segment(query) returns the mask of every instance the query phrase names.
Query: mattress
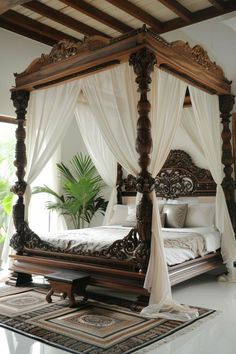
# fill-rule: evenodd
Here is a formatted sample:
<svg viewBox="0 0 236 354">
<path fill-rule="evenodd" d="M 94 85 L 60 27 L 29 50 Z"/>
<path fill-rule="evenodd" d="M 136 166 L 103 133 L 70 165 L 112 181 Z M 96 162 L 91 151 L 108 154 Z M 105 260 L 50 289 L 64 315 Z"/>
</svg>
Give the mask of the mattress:
<svg viewBox="0 0 236 354">
<path fill-rule="evenodd" d="M 43 234 L 39 235 L 41 239 L 48 242 L 54 246 L 61 249 L 65 252 L 83 254 L 90 254 L 97 251 L 100 252 L 106 249 L 118 240 L 122 240 L 131 231 L 132 227 L 112 226 L 103 226 L 99 227 L 89 228 L 74 230 L 66 230 L 53 233 Z M 190 235 L 199 234 L 203 236 L 205 242 L 206 254 L 215 251 L 220 248 L 220 233 L 212 227 L 197 227 L 193 228 L 180 228 L 176 229 L 172 228 L 162 228 L 163 239 L 179 238 Z M 178 264 L 188 260 L 193 259 L 199 256 L 199 254 L 192 251 L 192 250 L 184 248 L 165 248 L 166 258 L 168 265 Z"/>
<path fill-rule="evenodd" d="M 209 253 L 214 252 L 220 248 L 221 238 L 220 232 L 213 227 L 196 227 L 192 228 L 180 228 L 176 229 L 170 228 L 162 228 L 162 233 L 164 238 L 177 237 L 183 234 L 190 235 L 188 234 L 196 233 L 200 234 L 204 237 L 206 248 L 205 254 Z M 166 259 L 168 265 L 173 265 L 181 263 L 185 261 L 193 259 L 199 256 L 199 255 L 188 249 L 178 248 L 165 248 Z"/>
</svg>

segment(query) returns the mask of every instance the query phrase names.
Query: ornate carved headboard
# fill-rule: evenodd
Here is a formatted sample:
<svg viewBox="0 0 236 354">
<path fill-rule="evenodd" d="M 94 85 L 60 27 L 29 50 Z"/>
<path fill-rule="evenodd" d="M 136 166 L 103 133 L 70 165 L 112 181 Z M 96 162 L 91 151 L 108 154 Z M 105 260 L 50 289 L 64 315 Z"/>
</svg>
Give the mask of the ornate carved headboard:
<svg viewBox="0 0 236 354">
<path fill-rule="evenodd" d="M 155 185 L 156 195 L 163 198 L 172 199 L 185 196 L 214 196 L 216 193 L 216 185 L 209 170 L 201 168 L 195 165 L 188 153 L 182 150 L 171 150 L 171 151 L 165 163 L 160 172 L 155 179 Z M 132 196 L 136 194 L 136 179 L 133 175 L 128 175 L 127 178 L 123 179 L 121 170 L 119 170 L 118 178 L 119 184 L 118 190 L 122 196 Z"/>
</svg>

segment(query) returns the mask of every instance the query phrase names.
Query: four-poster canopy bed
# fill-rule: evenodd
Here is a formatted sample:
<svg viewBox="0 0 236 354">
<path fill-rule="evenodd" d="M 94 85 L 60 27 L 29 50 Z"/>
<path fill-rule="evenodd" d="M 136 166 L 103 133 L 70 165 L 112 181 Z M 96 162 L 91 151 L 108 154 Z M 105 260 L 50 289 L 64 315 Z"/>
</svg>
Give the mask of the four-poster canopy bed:
<svg viewBox="0 0 236 354">
<path fill-rule="evenodd" d="M 47 274 L 59 269 L 85 270 L 91 274 L 91 284 L 130 291 L 143 295 L 147 293 L 143 285 L 150 252 L 152 213 L 152 203 L 149 197 L 150 192 L 155 186 L 158 197 L 173 198 L 192 195 L 215 195 L 216 187 L 209 171 L 196 167 L 188 155 L 180 151 L 172 151 L 156 179 L 152 178 L 148 170 L 152 145 L 151 129 L 149 117 L 150 107 L 148 96 L 151 80 L 151 74 L 155 65 L 189 83 L 209 93 L 219 95 L 220 108 L 223 127 L 222 134 L 222 160 L 225 176 L 223 182 L 223 186 L 229 211 L 234 225 L 233 211 L 234 205 L 234 182 L 232 176 L 232 164 L 233 160 L 230 141 L 231 135 L 229 127 L 230 115 L 234 102 L 234 98 L 230 90 L 230 83 L 224 76 L 222 69 L 210 60 L 206 52 L 199 46 L 192 47 L 181 41 L 169 43 L 147 28 L 143 28 L 111 40 L 98 37 L 87 39 L 82 43 L 70 43 L 65 40 L 54 46 L 50 54 L 37 59 L 22 74 L 16 74 L 16 86 L 12 91 L 12 99 L 16 110 L 18 127 L 16 133 L 17 140 L 15 165 L 17 169 L 17 181 L 12 189 L 18 197 L 13 213 L 16 233 L 11 240 L 11 246 L 16 250 L 16 254 L 11 256 L 12 264 L 10 268 L 13 272 L 9 283 L 19 284 L 29 281 L 32 274 Z M 24 195 L 27 185 L 24 179 L 26 163 L 25 132 L 24 124 L 30 91 L 49 87 L 90 75 L 96 72 L 107 70 L 128 61 L 133 68 L 139 93 L 136 150 L 139 155 L 140 172 L 137 178 L 129 177 L 122 180 L 122 169 L 118 166 L 117 180 L 118 202 L 121 202 L 124 195 L 132 195 L 138 191 L 142 193 L 142 198 L 137 207 L 137 228 L 131 230 L 123 240 L 115 241 L 105 253 L 84 255 L 64 252 L 43 241 L 29 229 L 24 217 Z M 215 252 L 168 268 L 172 285 L 222 265 L 221 252 Z M 191 105 L 190 96 L 186 92 L 185 105 Z"/>
</svg>

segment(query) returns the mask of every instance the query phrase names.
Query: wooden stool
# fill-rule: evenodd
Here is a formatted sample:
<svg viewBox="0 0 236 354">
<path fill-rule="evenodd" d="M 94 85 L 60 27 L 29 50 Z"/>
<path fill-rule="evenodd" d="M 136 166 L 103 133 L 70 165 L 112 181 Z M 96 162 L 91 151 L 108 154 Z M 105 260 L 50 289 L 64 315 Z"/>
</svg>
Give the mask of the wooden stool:
<svg viewBox="0 0 236 354">
<path fill-rule="evenodd" d="M 51 288 L 46 296 L 46 301 L 51 304 L 52 300 L 51 295 L 53 295 L 54 291 L 57 291 L 63 294 L 64 300 L 68 295 L 69 301 L 69 307 L 74 307 L 76 303 L 75 302 L 74 293 L 84 296 L 84 300 L 87 300 L 86 287 L 90 278 L 89 274 L 80 272 L 70 271 L 61 271 L 49 274 L 45 277 L 50 281 Z"/>
</svg>

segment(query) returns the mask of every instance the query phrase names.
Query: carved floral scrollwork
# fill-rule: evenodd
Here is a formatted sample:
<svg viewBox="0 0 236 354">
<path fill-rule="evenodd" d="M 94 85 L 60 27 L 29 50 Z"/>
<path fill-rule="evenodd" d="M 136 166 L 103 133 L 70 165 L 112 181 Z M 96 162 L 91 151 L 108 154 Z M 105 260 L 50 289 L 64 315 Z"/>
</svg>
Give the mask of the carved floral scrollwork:
<svg viewBox="0 0 236 354">
<path fill-rule="evenodd" d="M 110 43 L 110 41 L 108 38 L 100 36 L 93 36 L 91 37 L 86 37 L 82 42 L 80 41 L 76 42 L 68 39 L 64 39 L 55 44 L 52 49 L 49 55 L 42 54 L 41 58 L 41 62 L 43 65 L 60 61 L 82 53 L 90 51 L 97 50 L 104 47 Z"/>
<path fill-rule="evenodd" d="M 183 175 L 183 171 L 179 170 L 175 171 L 170 170 L 170 171 L 166 170 L 160 173 L 159 173 L 155 180 L 155 185 L 156 193 L 163 198 L 170 199 L 178 198 L 180 196 L 187 196 L 191 195 L 194 191 L 197 185 L 197 181 L 193 177 L 192 175 L 187 175 L 185 170 Z"/>
<path fill-rule="evenodd" d="M 133 66 L 135 74 L 137 75 L 136 82 L 138 83 L 139 87 L 139 91 L 140 91 L 144 90 L 149 91 L 149 85 L 151 81 L 150 75 L 153 70 L 153 68 L 157 61 L 155 56 L 149 49 L 145 48 L 144 48 L 133 54 L 132 53 L 129 60 L 129 64 Z"/>
<path fill-rule="evenodd" d="M 118 240 L 113 243 L 108 249 L 106 253 L 106 256 L 123 260 L 134 257 L 133 256 L 134 252 L 139 244 L 139 239 L 136 230 L 132 229 L 126 237 L 121 240 Z"/>
<path fill-rule="evenodd" d="M 225 77 L 222 68 L 210 59 L 206 51 L 199 45 L 197 45 L 192 48 L 190 46 L 188 42 L 185 42 L 181 40 L 179 40 L 171 43 L 172 48 L 181 53 L 184 54 L 192 60 L 199 64 L 200 65 L 205 69 L 224 79 L 228 81 Z"/>
<path fill-rule="evenodd" d="M 148 173 L 145 177 L 138 175 L 136 179 L 136 190 L 141 193 L 148 192 L 146 193 L 150 193 L 153 189 L 154 191 L 155 185 L 155 179 L 149 174 Z"/>
<path fill-rule="evenodd" d="M 127 260 L 136 265 L 136 261 L 133 257 L 136 249 L 140 242 L 139 237 L 136 230 L 132 229 L 124 239 L 115 241 L 111 246 L 100 251 L 83 251 L 82 247 L 81 249 L 72 250 L 68 251 L 68 247 L 66 248 L 56 247 L 49 242 L 41 240 L 39 236 L 30 229 L 27 222 L 22 222 L 18 231 L 18 232 L 13 235 L 10 241 L 10 246 L 19 253 L 23 253 L 25 251 L 29 252 L 34 249 L 39 249 L 43 251 L 49 251 L 59 253 L 74 254 L 82 256 L 101 257 L 118 259 L 119 260 Z M 141 261 L 139 258 L 139 262 Z"/>
<path fill-rule="evenodd" d="M 25 181 L 17 181 L 19 182 L 15 182 L 15 184 L 11 187 L 10 191 L 19 196 L 23 196 L 25 192 L 27 184 Z"/>
<path fill-rule="evenodd" d="M 150 255 L 150 243 L 148 242 L 141 242 L 137 248 L 134 253 L 135 260 L 139 269 L 140 272 L 145 272 L 147 268 Z"/>
<path fill-rule="evenodd" d="M 136 191 L 136 183 L 137 185 L 136 177 L 135 177 L 130 174 L 124 179 L 124 185 L 125 191 L 131 192 Z"/>
<path fill-rule="evenodd" d="M 26 111 L 28 103 L 29 97 L 29 92 L 27 91 L 23 91 L 23 90 L 21 91 L 12 91 L 11 95 L 11 99 L 13 102 L 14 106 L 16 109 L 17 119 L 25 119 Z"/>
</svg>

